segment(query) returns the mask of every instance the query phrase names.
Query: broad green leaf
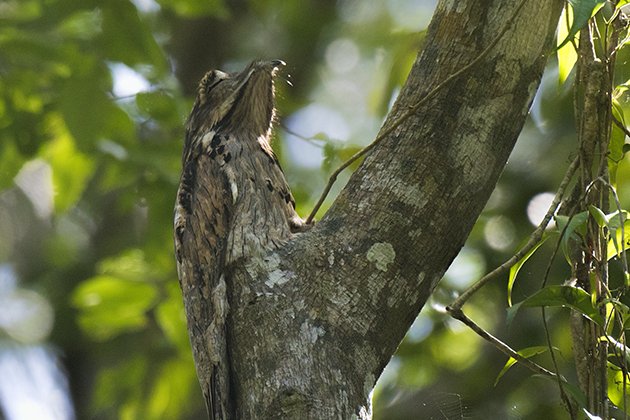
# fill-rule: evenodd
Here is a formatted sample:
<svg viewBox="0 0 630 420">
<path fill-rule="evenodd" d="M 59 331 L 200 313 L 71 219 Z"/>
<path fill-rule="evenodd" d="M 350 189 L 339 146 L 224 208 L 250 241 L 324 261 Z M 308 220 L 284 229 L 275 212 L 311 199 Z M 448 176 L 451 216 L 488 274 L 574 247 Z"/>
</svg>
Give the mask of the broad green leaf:
<svg viewBox="0 0 630 420">
<path fill-rule="evenodd" d="M 101 16 L 97 9 L 93 9 L 91 10 L 85 10 L 76 12 L 68 16 L 58 25 L 57 30 L 61 36 L 84 40 L 89 40 L 95 37 L 101 30 L 102 21 Z"/>
<path fill-rule="evenodd" d="M 135 98 L 138 108 L 149 116 L 156 120 L 168 120 L 174 116 L 178 119 L 177 108 L 174 98 L 166 92 L 162 91 L 153 91 L 151 92 L 142 92 L 137 94 Z"/>
<path fill-rule="evenodd" d="M 134 248 L 126 250 L 115 256 L 101 260 L 96 267 L 99 274 L 114 276 L 121 279 L 135 281 L 149 281 L 159 275 L 146 260 L 144 253 L 141 249 Z"/>
<path fill-rule="evenodd" d="M 552 285 L 545 287 L 523 301 L 521 305 L 523 307 L 569 307 L 579 312 L 599 325 L 604 327 L 604 320 L 597 307 L 593 305 L 590 294 L 580 288 L 571 286 L 557 285 Z"/>
<path fill-rule="evenodd" d="M 57 212 L 64 212 L 74 205 L 80 198 L 95 169 L 94 161 L 88 156 L 78 151 L 71 136 L 68 132 L 63 121 L 58 115 L 50 119 L 49 130 L 54 139 L 47 143 L 42 150 L 42 156 L 50 163 L 52 170 L 53 185 L 55 190 L 54 205 Z"/>
<path fill-rule="evenodd" d="M 331 171 L 346 161 L 363 148 L 355 145 L 339 145 L 337 141 L 329 141 L 325 143 L 323 151 L 324 158 L 322 166 L 325 171 Z M 355 170 L 363 159 L 359 159 L 349 166 L 350 170 Z"/>
<path fill-rule="evenodd" d="M 147 420 L 171 419 L 180 418 L 181 414 L 186 411 L 186 407 L 193 397 L 192 393 L 197 392 L 198 386 L 192 357 L 188 358 L 173 358 L 169 360 L 160 367 L 159 373 L 155 378 L 151 391 L 148 394 L 147 406 L 145 411 Z"/>
<path fill-rule="evenodd" d="M 568 0 L 573 10 L 573 19 L 566 38 L 562 41 L 558 47 L 559 50 L 561 48 L 566 44 L 585 26 L 590 18 L 598 12 L 601 7 L 605 4 L 605 1 L 595 0 Z"/>
<path fill-rule="evenodd" d="M 555 216 L 556 223 L 558 227 L 558 231 L 562 233 L 564 231 L 561 241 L 561 248 L 569 265 L 571 265 L 570 245 L 570 241 L 576 241 L 580 240 L 579 234 L 583 235 L 585 233 L 586 225 L 589 214 L 587 210 L 583 212 L 579 213 L 570 218 L 566 216 L 560 215 Z"/>
<path fill-rule="evenodd" d="M 118 410 L 122 411 L 122 408 L 116 407 L 112 407 L 112 401 L 118 402 L 118 405 L 128 405 L 130 400 L 140 402 L 145 392 L 144 385 L 155 367 L 145 353 L 131 353 L 126 357 L 118 359 L 115 365 L 106 369 L 100 369 L 97 373 L 93 400 L 96 409 L 102 412 L 109 410 L 116 409 L 114 418 L 121 419 Z"/>
<path fill-rule="evenodd" d="M 623 223 L 625 227 L 625 223 L 628 219 L 628 211 L 622 209 L 621 212 L 617 211 L 610 213 L 606 215 L 607 226 L 611 229 L 615 229 L 619 228 Z"/>
<path fill-rule="evenodd" d="M 149 64 L 159 74 L 167 70 L 166 60 L 162 50 L 155 40 L 147 24 L 139 17 L 137 9 L 130 0 L 111 0 L 104 2 L 101 8 L 102 14 L 102 33 L 100 37 L 101 47 L 109 60 L 121 62 L 131 67 L 141 64 Z"/>
<path fill-rule="evenodd" d="M 551 235 L 544 234 L 540 241 L 527 253 L 515 264 L 510 268 L 507 291 L 508 297 L 508 305 L 512 307 L 512 290 L 517 276 L 520 269 L 527 261 L 536 251 Z"/>
<path fill-rule="evenodd" d="M 549 350 L 549 347 L 545 346 L 534 346 L 519 350 L 516 353 L 523 357 L 529 358 L 534 356 L 545 352 Z M 517 359 L 510 357 L 496 378 L 494 384 L 496 386 L 504 374 L 516 363 L 517 363 Z"/>
<path fill-rule="evenodd" d="M 577 60 L 577 53 L 572 43 L 568 42 L 571 23 L 573 20 L 573 8 L 565 7 L 562 12 L 559 22 L 557 40 L 559 46 L 557 52 L 558 63 L 559 81 L 560 85 L 565 82 L 574 66 Z"/>
<path fill-rule="evenodd" d="M 190 355 L 191 353 L 189 340 L 187 332 L 186 322 L 181 293 L 177 281 L 168 282 L 166 286 L 168 297 L 161 301 L 157 307 L 155 313 L 158 324 L 167 338 L 179 349 L 181 354 Z"/>
<path fill-rule="evenodd" d="M 13 179 L 27 159 L 21 154 L 13 140 L 6 138 L 0 138 L 0 190 L 8 187 L 13 183 Z"/>
<path fill-rule="evenodd" d="M 594 219 L 600 228 L 601 227 L 608 227 L 608 221 L 605 214 L 598 208 L 596 206 L 590 205 L 589 206 L 589 212 Z"/>
<path fill-rule="evenodd" d="M 626 220 L 624 224 L 623 233 L 621 228 L 610 229 L 610 238 L 608 242 L 607 249 L 607 255 L 609 260 L 615 257 L 620 257 L 622 252 L 627 250 L 630 246 L 630 221 Z"/>
<path fill-rule="evenodd" d="M 620 257 L 622 252 L 628 248 L 630 237 L 630 223 L 628 223 L 628 213 L 626 210 L 618 211 L 604 215 L 602 211 L 591 206 L 594 210 L 591 211 L 592 215 L 594 213 L 598 214 L 596 220 L 600 226 L 607 226 L 609 233 L 609 239 L 607 247 L 607 251 L 608 261 L 614 257 Z M 623 225 L 623 229 L 621 229 L 622 223 Z"/>
<path fill-rule="evenodd" d="M 83 151 L 91 151 L 95 140 L 104 136 L 106 122 L 116 107 L 106 95 L 107 86 L 105 80 L 109 78 L 109 73 L 101 69 L 86 69 L 86 74 L 78 74 L 67 80 L 60 90 L 59 109 L 64 119 L 65 124 L 75 140 L 78 148 Z M 93 65 L 85 62 L 84 66 L 89 67 Z M 89 58 L 84 59 L 89 62 Z"/>
<path fill-rule="evenodd" d="M 630 363 L 630 349 L 623 343 L 617 340 L 610 336 L 602 336 L 599 340 L 609 342 L 616 350 L 615 354 L 623 355 L 626 360 L 626 363 Z"/>
<path fill-rule="evenodd" d="M 317 132 L 312 138 L 316 140 L 324 141 L 328 142 L 333 141 L 335 141 L 329 137 L 325 132 Z"/>
<path fill-rule="evenodd" d="M 226 6 L 224 0 L 156 0 L 161 6 L 172 10 L 179 15 L 186 18 L 198 18 L 204 16 L 210 16 L 221 19 L 227 19 L 230 15 L 229 10 Z"/>
<path fill-rule="evenodd" d="M 519 303 L 514 304 L 506 309 L 506 326 L 509 328 L 511 325 L 523 302 L 517 302 Z"/>
<path fill-rule="evenodd" d="M 21 0 L 11 2 L 7 5 L 5 4 L 1 11 L 1 16 L 3 20 L 6 20 L 20 22 L 27 22 L 32 21 L 40 17 L 42 13 L 43 6 L 41 2 L 37 0 Z"/>
<path fill-rule="evenodd" d="M 72 292 L 72 305 L 80 311 L 78 321 L 83 331 L 95 340 L 104 341 L 122 333 L 138 330 L 145 326 L 148 321 L 146 313 L 153 305 L 158 295 L 156 288 L 152 284 L 130 281 L 106 275 L 99 275 L 84 281 Z"/>
</svg>

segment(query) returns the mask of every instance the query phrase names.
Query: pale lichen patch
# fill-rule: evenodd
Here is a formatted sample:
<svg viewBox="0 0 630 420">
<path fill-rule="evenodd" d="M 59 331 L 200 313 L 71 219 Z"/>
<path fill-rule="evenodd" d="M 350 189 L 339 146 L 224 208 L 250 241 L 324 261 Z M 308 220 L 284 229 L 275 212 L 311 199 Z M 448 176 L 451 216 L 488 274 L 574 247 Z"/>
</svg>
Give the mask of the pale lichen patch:
<svg viewBox="0 0 630 420">
<path fill-rule="evenodd" d="M 290 280 L 293 275 L 290 272 L 276 269 L 278 270 L 271 271 L 268 276 L 264 284 L 271 288 L 277 285 L 281 285 L 286 283 Z"/>
<path fill-rule="evenodd" d="M 366 256 L 369 261 L 375 264 L 376 268 L 381 271 L 385 272 L 388 270 L 388 266 L 394 261 L 396 254 L 393 247 L 390 243 L 374 243 L 367 252 Z"/>
<path fill-rule="evenodd" d="M 324 335 L 326 331 L 322 327 L 316 326 L 311 325 L 307 320 L 301 324 L 300 330 L 300 334 L 307 339 L 310 343 L 314 344 L 318 339 L 320 337 Z"/>
<path fill-rule="evenodd" d="M 407 234 L 410 239 L 415 240 L 421 237 L 423 233 L 423 229 L 424 228 L 420 227 L 416 229 L 409 230 Z"/>
</svg>

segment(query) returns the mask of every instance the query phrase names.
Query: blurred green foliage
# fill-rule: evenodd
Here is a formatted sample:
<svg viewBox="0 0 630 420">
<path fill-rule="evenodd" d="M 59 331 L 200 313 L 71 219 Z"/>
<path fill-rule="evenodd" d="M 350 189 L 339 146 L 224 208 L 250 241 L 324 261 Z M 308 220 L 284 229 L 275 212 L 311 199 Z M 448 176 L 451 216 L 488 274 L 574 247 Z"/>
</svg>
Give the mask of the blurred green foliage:
<svg viewBox="0 0 630 420">
<path fill-rule="evenodd" d="M 303 215 L 309 211 L 331 171 L 375 135 L 416 56 L 435 3 L 431 0 L 330 1 L 190 0 L 5 0 L 0 6 L 0 264 L 9 264 L 18 274 L 21 287 L 39 292 L 55 307 L 55 325 L 48 341 L 60 350 L 68 373 L 79 419 L 200 419 L 205 412 L 194 372 L 172 252 L 172 208 L 179 175 L 183 128 L 198 78 L 209 68 L 235 70 L 255 57 L 282 58 L 289 64 L 278 85 L 279 125 L 275 143 Z M 494 384 L 507 359 L 445 313 L 444 305 L 485 271 L 502 262 L 533 229 L 526 212 L 536 194 L 554 190 L 575 148 L 569 81 L 559 88 L 553 61 L 520 141 L 501 180 L 461 254 L 417 320 L 383 376 L 375 395 L 375 418 L 427 418 L 440 401 L 461 415 L 502 418 L 560 418 L 564 416 L 554 384 L 534 379 L 523 369 L 515 365 Z M 508 330 L 505 324 L 506 284 L 492 284 L 465 308 L 473 319 L 520 349 L 544 344 L 539 314 L 523 307 Z M 546 244 L 521 269 L 512 295 L 517 302 L 536 292 L 552 245 Z M 551 310 L 549 314 L 552 338 L 562 354 L 561 367 L 570 372 L 571 352 L 562 310 Z M 617 184 L 621 186 L 630 176 L 629 167 L 618 152 Z M 569 271 L 559 263 L 552 268 L 553 283 L 561 284 Z M 626 207 L 630 201 L 630 192 L 620 187 L 620 196 Z M 627 112 L 626 98 L 618 97 L 620 113 Z M 548 355 L 536 353 L 536 360 L 548 363 Z"/>
</svg>

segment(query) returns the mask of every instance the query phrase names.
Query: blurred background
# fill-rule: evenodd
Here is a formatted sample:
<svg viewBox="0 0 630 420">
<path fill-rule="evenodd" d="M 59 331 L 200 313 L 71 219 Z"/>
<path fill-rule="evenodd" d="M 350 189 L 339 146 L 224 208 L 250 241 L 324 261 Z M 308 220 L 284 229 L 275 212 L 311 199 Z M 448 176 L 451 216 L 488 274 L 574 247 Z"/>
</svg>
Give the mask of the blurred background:
<svg viewBox="0 0 630 420">
<path fill-rule="evenodd" d="M 191 107 L 197 82 L 210 67 L 235 72 L 255 58 L 280 58 L 288 63 L 277 82 L 279 115 L 274 143 L 303 216 L 308 214 L 330 174 L 341 162 L 374 138 L 421 47 L 436 1 L 426 0 L 4 0 L 0 2 L 0 417 L 8 420 L 41 419 L 202 419 L 205 411 L 194 372 L 172 250 L 173 203 L 179 176 L 184 122 Z M 555 384 L 514 366 L 494 384 L 507 358 L 448 316 L 443 308 L 476 279 L 508 258 L 543 216 L 576 149 L 570 81 L 559 85 L 557 66 L 552 57 L 529 119 L 497 188 L 464 247 L 383 374 L 374 393 L 375 419 L 566 418 Z M 506 279 L 486 287 L 464 308 L 472 318 L 517 349 L 546 345 L 539 310 L 523 309 L 509 327 L 506 323 Z M 522 269 L 512 297 L 517 302 L 538 289 L 553 246 L 547 243 Z M 574 380 L 566 310 L 547 311 L 562 373 Z M 553 265 L 551 283 L 562 283 L 570 271 L 561 257 Z M 628 164 L 619 165 L 618 185 L 630 177 Z M 325 210 L 350 174 L 343 174 L 325 205 Z M 622 204 L 629 205 L 629 191 L 620 186 Z M 550 366 L 546 353 L 535 360 Z"/>
</svg>

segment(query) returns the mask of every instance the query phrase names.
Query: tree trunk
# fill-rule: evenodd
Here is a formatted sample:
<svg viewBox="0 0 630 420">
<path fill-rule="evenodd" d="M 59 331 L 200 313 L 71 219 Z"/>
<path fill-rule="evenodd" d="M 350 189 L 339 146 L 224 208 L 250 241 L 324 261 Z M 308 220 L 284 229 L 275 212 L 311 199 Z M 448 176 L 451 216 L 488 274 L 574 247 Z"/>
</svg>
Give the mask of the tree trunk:
<svg viewBox="0 0 630 420">
<path fill-rule="evenodd" d="M 228 348 L 232 366 L 232 386 L 238 418 L 278 418 L 313 419 L 371 417 L 370 395 L 374 384 L 423 305 L 464 242 L 493 189 L 520 132 L 543 71 L 563 2 L 559 0 L 528 0 L 509 29 L 481 61 L 450 82 L 393 131 L 368 155 L 323 219 L 311 231 L 301 234 L 277 252 L 234 268 L 229 286 Z M 442 0 L 438 5 L 423 48 L 400 95 L 384 125 L 385 130 L 440 83 L 478 57 L 497 38 L 521 2 L 498 0 Z"/>
</svg>

